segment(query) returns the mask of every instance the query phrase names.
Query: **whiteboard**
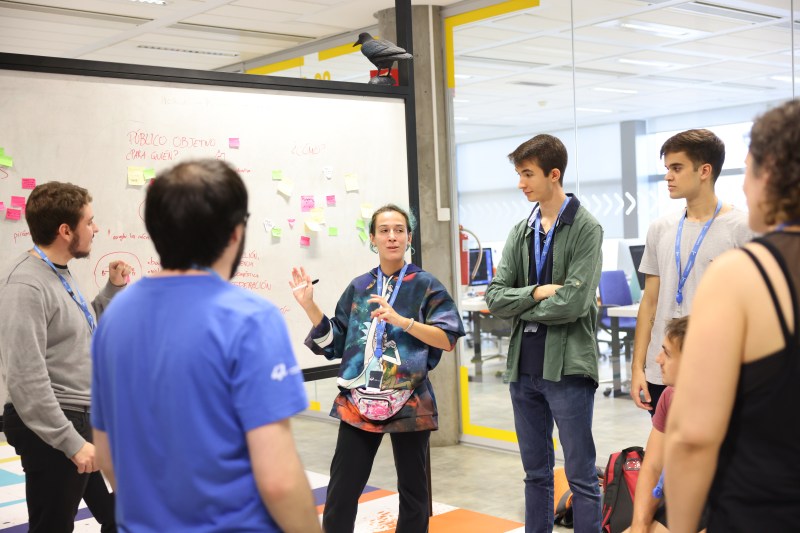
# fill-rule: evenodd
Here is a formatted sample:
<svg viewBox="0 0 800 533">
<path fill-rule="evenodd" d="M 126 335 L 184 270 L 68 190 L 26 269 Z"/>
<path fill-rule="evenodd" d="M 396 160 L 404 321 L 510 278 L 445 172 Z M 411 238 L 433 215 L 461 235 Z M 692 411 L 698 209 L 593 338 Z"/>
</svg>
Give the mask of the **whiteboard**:
<svg viewBox="0 0 800 533">
<path fill-rule="evenodd" d="M 28 198 L 32 182 L 68 181 L 89 189 L 99 230 L 89 259 L 71 260 L 70 267 L 86 297 L 92 299 L 107 280 L 107 263 L 120 258 L 133 266 L 131 284 L 159 269 L 158 257 L 148 237 L 142 217 L 146 185 L 139 184 L 145 173 L 158 172 L 182 160 L 197 158 L 222 158 L 237 168 L 248 188 L 250 213 L 243 259 L 234 282 L 278 305 L 287 321 L 297 357 L 303 369 L 330 364 L 302 345 L 311 323 L 292 297 L 288 284 L 291 266 L 303 265 L 318 282 L 314 295 L 324 312 L 331 315 L 340 294 L 352 279 L 378 264 L 365 239 L 371 210 L 391 201 L 408 208 L 409 199 L 404 100 L 398 98 L 351 96 L 44 73 L 0 70 L 0 147 L 14 166 L 0 166 L 0 239 L 0 268 L 32 245 L 25 221 L 6 218 L 14 196 Z"/>
</svg>

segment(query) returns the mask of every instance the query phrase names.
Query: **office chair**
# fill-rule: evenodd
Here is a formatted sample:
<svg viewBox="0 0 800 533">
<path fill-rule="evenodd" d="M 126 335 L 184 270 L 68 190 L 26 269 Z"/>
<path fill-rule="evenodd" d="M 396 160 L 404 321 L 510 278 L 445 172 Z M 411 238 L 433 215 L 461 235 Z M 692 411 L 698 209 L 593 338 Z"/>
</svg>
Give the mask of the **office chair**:
<svg viewBox="0 0 800 533">
<path fill-rule="evenodd" d="M 597 333 L 604 331 L 610 335 L 612 334 L 611 319 L 606 312 L 609 307 L 628 305 L 633 304 L 630 288 L 624 271 L 619 270 L 601 272 L 599 287 L 600 300 L 601 304 L 598 316 L 598 324 Z M 620 317 L 619 322 L 620 341 L 624 345 L 626 357 L 630 362 L 632 346 L 636 324 L 636 318 Z M 599 354 L 599 343 L 607 341 L 596 338 Z"/>
</svg>

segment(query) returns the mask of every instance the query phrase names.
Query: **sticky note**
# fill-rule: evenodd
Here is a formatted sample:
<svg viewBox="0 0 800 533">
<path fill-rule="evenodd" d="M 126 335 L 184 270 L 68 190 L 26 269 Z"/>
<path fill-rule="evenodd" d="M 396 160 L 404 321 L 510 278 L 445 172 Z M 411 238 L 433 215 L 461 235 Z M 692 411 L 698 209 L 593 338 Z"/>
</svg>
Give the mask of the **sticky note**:
<svg viewBox="0 0 800 533">
<path fill-rule="evenodd" d="M 236 149 L 240 148 L 240 143 L 239 138 L 229 138 L 229 148 Z"/>
<path fill-rule="evenodd" d="M 361 215 L 363 219 L 370 219 L 372 216 L 374 210 L 371 203 L 365 203 L 361 205 Z"/>
<path fill-rule="evenodd" d="M 300 239 L 300 244 L 302 247 L 306 247 L 310 246 L 311 239 L 307 236 L 301 236 Z"/>
<path fill-rule="evenodd" d="M 263 222 L 263 225 L 266 232 L 269 233 L 272 228 L 274 227 L 274 223 L 269 219 L 265 219 Z"/>
<path fill-rule="evenodd" d="M 282 229 L 276 226 L 271 229 L 271 231 L 272 237 L 279 238 L 282 236 Z"/>
<path fill-rule="evenodd" d="M 127 172 L 128 184 L 136 186 L 145 184 L 144 171 L 144 167 L 132 166 L 128 166 Z"/>
<path fill-rule="evenodd" d="M 320 229 L 320 224 L 312 220 L 306 220 L 304 224 L 306 230 L 310 232 L 318 232 Z"/>
<path fill-rule="evenodd" d="M 354 174 L 345 174 L 345 191 L 350 192 L 358 191 L 359 189 L 357 176 Z"/>
<path fill-rule="evenodd" d="M 293 184 L 288 181 L 281 181 L 281 183 L 278 187 L 278 192 L 283 195 L 287 197 L 291 196 L 293 188 Z"/>
<path fill-rule="evenodd" d="M 0 147 L 0 156 L 4 155 L 5 154 L 4 149 L 3 147 Z"/>
<path fill-rule="evenodd" d="M 328 235 L 331 236 L 338 236 L 338 228 L 334 227 L 329 227 L 328 230 Z"/>
<path fill-rule="evenodd" d="M 24 207 L 26 202 L 26 201 L 25 197 L 21 196 L 11 196 L 11 201 L 10 203 L 11 207 Z"/>
<path fill-rule="evenodd" d="M 310 211 L 311 219 L 315 222 L 319 224 L 325 224 L 325 217 L 324 208 L 320 207 L 315 207 Z"/>
<path fill-rule="evenodd" d="M 272 180 L 275 181 L 279 181 L 283 180 L 283 174 L 282 170 L 272 170 Z"/>
<path fill-rule="evenodd" d="M 155 178 L 156 177 L 156 173 L 154 168 L 145 168 L 143 171 L 143 178 L 146 180 L 151 180 Z"/>
<path fill-rule="evenodd" d="M 314 195 L 301 195 L 301 212 L 308 212 L 315 208 L 315 204 Z"/>
<path fill-rule="evenodd" d="M 6 209 L 6 207 L 4 203 L 2 202 L 0 202 L 0 211 L 2 211 Z"/>
<path fill-rule="evenodd" d="M 287 220 L 291 230 L 292 228 L 293 230 L 296 219 L 292 218 L 288 219 Z"/>
<path fill-rule="evenodd" d="M 329 166 L 325 166 L 322 170 L 322 173 L 325 178 L 329 180 L 332 179 L 333 175 L 333 167 Z"/>
<path fill-rule="evenodd" d="M 36 186 L 36 179 L 34 178 L 22 178 L 21 181 L 23 190 L 24 189 L 34 189 Z"/>
<path fill-rule="evenodd" d="M 335 207 L 336 205 L 336 199 L 335 195 L 327 195 L 326 198 L 326 203 L 328 207 Z"/>
<path fill-rule="evenodd" d="M 21 210 L 19 209 L 12 209 L 10 208 L 6 210 L 6 214 L 5 218 L 11 220 L 20 220 L 21 216 Z"/>
<path fill-rule="evenodd" d="M 13 158 L 7 155 L 3 154 L 1 155 L 0 156 L 0 166 L 13 167 Z"/>
<path fill-rule="evenodd" d="M 368 239 L 368 237 L 365 231 L 364 230 L 360 230 L 359 233 L 359 238 L 360 238 L 362 242 L 366 242 Z"/>
<path fill-rule="evenodd" d="M 356 223 L 355 225 L 357 229 L 364 230 L 366 229 L 366 225 L 363 219 L 357 219 Z"/>
</svg>

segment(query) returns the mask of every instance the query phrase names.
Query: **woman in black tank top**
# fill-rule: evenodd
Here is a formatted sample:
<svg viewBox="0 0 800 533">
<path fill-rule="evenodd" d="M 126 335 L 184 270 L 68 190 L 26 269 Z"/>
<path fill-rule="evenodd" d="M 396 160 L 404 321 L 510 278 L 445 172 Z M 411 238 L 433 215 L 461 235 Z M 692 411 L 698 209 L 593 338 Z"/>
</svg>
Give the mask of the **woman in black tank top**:
<svg viewBox="0 0 800 533">
<path fill-rule="evenodd" d="M 667 427 L 665 451 L 665 488 L 670 532 L 695 532 L 705 502 L 709 505 L 709 532 L 800 531 L 800 407 L 797 394 L 800 384 L 800 100 L 795 100 L 769 111 L 755 121 L 752 131 L 744 187 L 749 209 L 750 227 L 763 235 L 741 250 L 731 251 L 719 257 L 705 273 L 695 297 L 679 375 Z"/>
</svg>

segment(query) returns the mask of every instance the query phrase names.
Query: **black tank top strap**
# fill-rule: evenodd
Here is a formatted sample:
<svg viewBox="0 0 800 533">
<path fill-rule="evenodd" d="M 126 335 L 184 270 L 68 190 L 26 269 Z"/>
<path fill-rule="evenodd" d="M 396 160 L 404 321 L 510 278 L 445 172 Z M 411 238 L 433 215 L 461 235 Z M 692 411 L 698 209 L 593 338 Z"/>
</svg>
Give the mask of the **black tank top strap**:
<svg viewBox="0 0 800 533">
<path fill-rule="evenodd" d="M 792 346 L 794 339 L 788 328 L 785 317 L 773 285 L 762 264 L 751 251 L 744 247 L 740 249 L 749 256 L 759 271 L 768 289 L 776 311 L 784 338 L 784 341 L 787 348 Z M 767 245 L 766 247 L 773 256 L 776 253 Z M 764 245 L 763 241 L 752 241 Z"/>
<path fill-rule="evenodd" d="M 789 289 L 794 318 L 794 334 L 792 337 L 795 342 L 795 346 L 800 347 L 800 299 L 800 293 L 798 293 L 798 288 L 795 284 L 796 277 L 794 277 L 784 254 L 780 252 L 775 243 L 767 239 L 755 239 L 754 241 L 766 247 L 771 253 L 780 267 Z"/>
</svg>

